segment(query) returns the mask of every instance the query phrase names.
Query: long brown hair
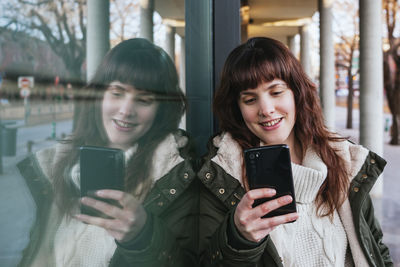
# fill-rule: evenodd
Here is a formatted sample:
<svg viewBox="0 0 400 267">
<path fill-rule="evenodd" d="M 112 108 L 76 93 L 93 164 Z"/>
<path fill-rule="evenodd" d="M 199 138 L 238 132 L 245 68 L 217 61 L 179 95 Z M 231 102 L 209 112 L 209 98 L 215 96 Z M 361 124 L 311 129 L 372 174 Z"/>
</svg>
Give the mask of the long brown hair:
<svg viewBox="0 0 400 267">
<path fill-rule="evenodd" d="M 154 151 L 159 143 L 170 133 L 176 131 L 185 108 L 186 100 L 178 84 L 178 77 L 175 66 L 165 51 L 144 39 L 136 38 L 122 42 L 109 51 L 99 66 L 92 80 L 83 90 L 82 97 L 78 98 L 75 104 L 81 106 L 77 127 L 69 138 L 62 141 L 69 149 L 62 154 L 60 159 L 56 164 L 53 172 L 55 197 L 58 205 L 63 213 L 70 213 L 79 196 L 79 191 L 72 183 L 70 177 L 71 168 L 79 159 L 78 147 L 84 145 L 107 146 L 109 142 L 101 117 L 101 104 L 104 94 L 110 83 L 116 81 L 130 85 L 139 90 L 149 91 L 154 94 L 159 104 L 154 122 L 148 132 L 137 141 L 137 151 L 127 164 L 125 182 L 125 191 L 133 193 L 138 185 L 146 181 L 149 175 Z M 143 188 L 143 193 L 150 188 Z M 146 183 L 147 187 L 152 184 Z"/>
<path fill-rule="evenodd" d="M 296 121 L 294 127 L 294 132 L 304 154 L 308 147 L 313 148 L 327 166 L 328 174 L 317 195 L 317 209 L 322 216 L 333 215 L 334 210 L 341 206 L 345 198 L 345 193 L 348 185 L 346 172 L 343 168 L 343 160 L 328 143 L 331 142 L 344 140 L 328 130 L 325 126 L 316 87 L 303 70 L 300 64 L 285 45 L 273 39 L 262 37 L 255 37 L 234 49 L 229 55 L 223 68 L 219 87 L 214 95 L 213 109 L 219 123 L 220 130 L 230 133 L 243 149 L 259 146 L 260 140 L 247 128 L 238 105 L 240 92 L 247 89 L 253 89 L 264 82 L 269 82 L 275 79 L 283 80 L 293 92 L 295 101 L 296 115 Z M 248 179 L 244 176 L 245 185 Z"/>
</svg>

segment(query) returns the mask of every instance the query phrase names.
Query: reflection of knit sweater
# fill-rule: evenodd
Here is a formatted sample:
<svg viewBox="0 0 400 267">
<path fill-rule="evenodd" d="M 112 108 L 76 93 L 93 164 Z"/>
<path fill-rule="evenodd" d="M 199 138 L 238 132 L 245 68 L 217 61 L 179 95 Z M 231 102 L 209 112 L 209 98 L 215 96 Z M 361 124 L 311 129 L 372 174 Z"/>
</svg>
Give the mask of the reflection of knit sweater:
<svg viewBox="0 0 400 267">
<path fill-rule="evenodd" d="M 345 266 L 345 260 L 347 244 L 346 234 L 339 216 L 335 210 L 332 222 L 328 217 L 317 217 L 316 212 L 315 199 L 319 189 L 326 177 L 327 173 L 326 165 L 322 161 L 313 151 L 308 150 L 304 159 L 302 165 L 292 164 L 296 202 L 299 218 L 296 222 L 279 226 L 269 234 L 282 258 L 284 266 Z"/>
</svg>

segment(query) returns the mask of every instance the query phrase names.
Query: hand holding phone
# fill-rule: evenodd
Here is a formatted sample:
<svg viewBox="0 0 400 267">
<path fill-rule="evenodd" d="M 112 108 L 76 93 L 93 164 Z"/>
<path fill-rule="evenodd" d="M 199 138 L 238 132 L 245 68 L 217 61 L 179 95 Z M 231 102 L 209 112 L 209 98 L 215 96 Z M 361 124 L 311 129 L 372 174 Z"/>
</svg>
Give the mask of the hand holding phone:
<svg viewBox="0 0 400 267">
<path fill-rule="evenodd" d="M 254 189 L 247 192 L 240 201 L 237 206 L 234 213 L 234 223 L 237 229 L 243 237 L 250 241 L 258 243 L 264 238 L 277 226 L 297 220 L 299 214 L 295 213 L 291 213 L 278 216 L 271 218 L 261 218 L 267 213 L 278 208 L 286 205 L 293 201 L 292 197 L 287 195 L 276 199 L 270 200 L 257 206 L 251 207 L 255 200 L 263 198 L 272 198 L 276 194 L 275 190 L 268 188 L 260 188 L 258 189 Z"/>
<path fill-rule="evenodd" d="M 118 202 L 110 199 L 105 199 L 94 196 L 95 191 L 103 189 L 111 189 L 123 191 L 124 187 L 125 167 L 124 152 L 119 149 L 89 146 L 82 146 L 80 149 L 80 185 L 81 197 L 89 196 L 119 207 L 121 206 Z M 81 204 L 81 213 L 97 217 L 107 217 L 99 211 Z"/>
<path fill-rule="evenodd" d="M 253 208 L 267 201 L 273 200 L 285 195 L 289 195 L 292 197 L 293 201 L 286 205 L 271 211 L 262 217 L 265 218 L 277 216 L 296 212 L 295 195 L 292 176 L 291 163 L 289 149 L 287 145 L 282 144 L 278 145 L 266 146 L 248 149 L 244 151 L 246 170 L 248 180 L 250 189 L 267 188 L 273 188 L 277 193 L 272 197 L 257 199 L 254 201 Z"/>
</svg>

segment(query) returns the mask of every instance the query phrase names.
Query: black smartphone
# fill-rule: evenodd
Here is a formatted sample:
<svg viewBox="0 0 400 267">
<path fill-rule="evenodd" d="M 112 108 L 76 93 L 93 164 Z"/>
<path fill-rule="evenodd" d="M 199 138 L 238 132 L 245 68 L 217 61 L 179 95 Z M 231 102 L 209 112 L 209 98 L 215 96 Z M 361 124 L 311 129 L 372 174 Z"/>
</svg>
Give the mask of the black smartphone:
<svg viewBox="0 0 400 267">
<path fill-rule="evenodd" d="M 118 149 L 102 147 L 88 146 L 83 146 L 79 148 L 80 152 L 80 187 L 81 197 L 88 196 L 117 206 L 121 206 L 115 201 L 94 196 L 93 192 L 102 189 L 114 189 L 123 191 L 124 187 L 125 167 L 124 153 L 122 150 Z M 81 213 L 99 217 L 107 217 L 102 213 L 87 206 L 81 204 Z"/>
<path fill-rule="evenodd" d="M 267 201 L 275 199 L 285 195 L 292 195 L 293 201 L 289 204 L 272 211 L 264 216 L 262 218 L 277 216 L 294 212 L 296 212 L 295 195 L 293 181 L 289 147 L 283 143 L 278 145 L 264 146 L 244 150 L 245 163 L 246 167 L 246 172 L 248 179 L 250 189 L 265 188 L 272 188 L 276 190 L 276 195 L 270 198 L 264 198 L 255 200 L 253 207 L 261 204 Z"/>
</svg>

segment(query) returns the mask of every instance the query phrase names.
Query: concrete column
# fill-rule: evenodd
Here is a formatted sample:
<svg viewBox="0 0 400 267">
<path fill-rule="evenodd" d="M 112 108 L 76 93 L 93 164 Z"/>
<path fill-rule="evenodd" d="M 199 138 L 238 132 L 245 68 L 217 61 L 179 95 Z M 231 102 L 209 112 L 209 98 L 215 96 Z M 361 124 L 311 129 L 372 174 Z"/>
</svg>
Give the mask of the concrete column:
<svg viewBox="0 0 400 267">
<path fill-rule="evenodd" d="M 153 22 L 154 4 L 154 0 L 140 0 L 140 37 L 144 38 L 152 42 L 153 42 L 153 27 L 154 23 Z"/>
<path fill-rule="evenodd" d="M 288 46 L 293 55 L 297 57 L 297 48 L 296 44 L 295 35 L 291 36 L 288 36 L 288 41 L 287 39 Z"/>
<path fill-rule="evenodd" d="M 181 89 L 185 92 L 186 92 L 186 56 L 185 37 L 181 37 L 180 42 L 181 52 L 180 50 L 180 55 L 179 74 L 179 81 Z"/>
<path fill-rule="evenodd" d="M 320 17 L 320 89 L 320 97 L 326 126 L 333 131 L 335 124 L 335 73 L 334 50 L 333 40 L 332 17 L 332 0 L 320 0 L 318 1 Z"/>
<path fill-rule="evenodd" d="M 311 75 L 311 62 L 310 55 L 311 57 L 310 48 L 309 28 L 308 24 L 306 24 L 301 27 L 301 32 L 300 51 L 300 60 L 304 70 L 310 77 Z"/>
<path fill-rule="evenodd" d="M 166 32 L 165 45 L 165 49 L 168 54 L 175 63 L 175 36 L 176 28 L 168 25 L 166 25 Z"/>
<path fill-rule="evenodd" d="M 179 81 L 180 87 L 185 94 L 186 94 L 186 60 L 185 37 L 181 37 L 180 42 L 181 52 L 180 50 L 179 69 Z M 186 113 L 185 113 L 182 118 L 179 127 L 182 129 L 186 130 Z"/>
<path fill-rule="evenodd" d="M 88 0 L 87 3 L 87 39 L 86 47 L 87 65 L 87 78 L 88 82 L 91 79 L 104 56 L 110 48 L 109 41 L 109 30 L 110 26 L 109 21 L 109 0 Z"/>
<path fill-rule="evenodd" d="M 382 0 L 367 1 L 359 0 L 360 20 L 360 143 L 369 149 L 380 155 L 383 154 L 383 67 L 382 51 L 381 12 Z M 382 179 L 378 179 L 371 193 L 376 196 L 381 196 L 383 189 L 383 184 Z"/>
</svg>

